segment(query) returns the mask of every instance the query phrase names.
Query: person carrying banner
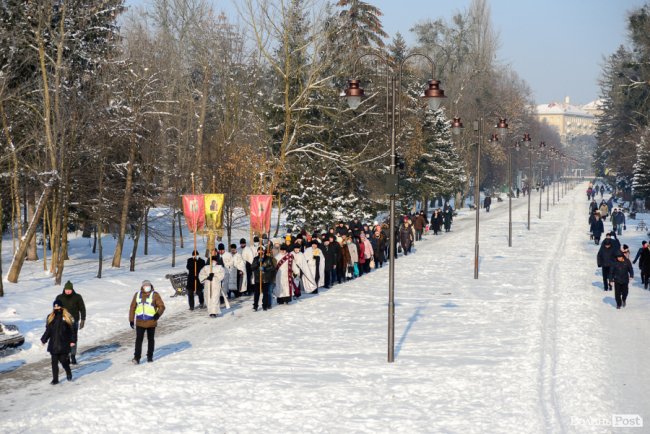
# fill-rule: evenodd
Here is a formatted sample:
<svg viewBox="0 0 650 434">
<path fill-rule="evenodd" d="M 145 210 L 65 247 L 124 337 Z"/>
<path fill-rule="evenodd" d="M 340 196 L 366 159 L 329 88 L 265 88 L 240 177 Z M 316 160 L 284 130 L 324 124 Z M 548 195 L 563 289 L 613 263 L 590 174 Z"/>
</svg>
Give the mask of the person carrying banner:
<svg viewBox="0 0 650 434">
<path fill-rule="evenodd" d="M 276 275 L 277 260 L 272 255 L 269 248 L 266 252 L 264 247 L 258 246 L 258 256 L 255 257 L 252 264 L 252 273 L 253 285 L 255 289 L 254 294 L 254 299 L 253 310 L 258 311 L 260 294 L 262 295 L 262 307 L 264 311 L 271 309 L 272 304 L 271 289 L 271 283 L 275 281 Z"/>
</svg>

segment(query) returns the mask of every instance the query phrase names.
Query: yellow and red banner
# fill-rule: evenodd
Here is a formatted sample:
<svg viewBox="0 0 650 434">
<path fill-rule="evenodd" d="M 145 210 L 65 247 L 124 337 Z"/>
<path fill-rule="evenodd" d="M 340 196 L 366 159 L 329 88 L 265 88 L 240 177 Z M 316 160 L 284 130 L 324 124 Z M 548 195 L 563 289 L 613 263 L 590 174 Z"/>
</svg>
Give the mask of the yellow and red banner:
<svg viewBox="0 0 650 434">
<path fill-rule="evenodd" d="M 206 226 L 208 230 L 219 230 L 223 228 L 223 216 L 224 194 L 205 194 L 204 197 Z"/>
<path fill-rule="evenodd" d="M 251 231 L 260 235 L 270 232 L 271 219 L 272 203 L 273 196 L 269 195 L 252 195 L 250 198 L 250 219 Z"/>
<path fill-rule="evenodd" d="M 203 195 L 183 195 L 183 210 L 186 222 L 191 233 L 203 229 L 205 222 L 205 207 Z"/>
</svg>

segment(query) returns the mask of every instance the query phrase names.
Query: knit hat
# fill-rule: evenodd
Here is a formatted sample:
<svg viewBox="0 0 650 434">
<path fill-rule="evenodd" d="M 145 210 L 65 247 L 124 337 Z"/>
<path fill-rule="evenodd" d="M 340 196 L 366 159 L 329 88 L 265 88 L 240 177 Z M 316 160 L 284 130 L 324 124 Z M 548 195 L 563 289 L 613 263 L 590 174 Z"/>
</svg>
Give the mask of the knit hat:
<svg viewBox="0 0 650 434">
<path fill-rule="evenodd" d="M 146 286 L 150 286 L 153 287 L 153 286 L 149 280 L 143 280 L 141 286 L 142 287 Z"/>
<path fill-rule="evenodd" d="M 54 300 L 53 305 L 53 309 L 56 306 L 62 307 L 62 303 L 61 302 L 58 298 Z"/>
<path fill-rule="evenodd" d="M 72 282 L 68 280 L 65 284 L 64 286 L 64 290 L 69 289 L 73 290 L 74 289 L 73 286 Z"/>
<path fill-rule="evenodd" d="M 618 251 L 614 254 L 615 256 L 616 257 L 623 257 L 624 255 L 622 251 Z"/>
</svg>

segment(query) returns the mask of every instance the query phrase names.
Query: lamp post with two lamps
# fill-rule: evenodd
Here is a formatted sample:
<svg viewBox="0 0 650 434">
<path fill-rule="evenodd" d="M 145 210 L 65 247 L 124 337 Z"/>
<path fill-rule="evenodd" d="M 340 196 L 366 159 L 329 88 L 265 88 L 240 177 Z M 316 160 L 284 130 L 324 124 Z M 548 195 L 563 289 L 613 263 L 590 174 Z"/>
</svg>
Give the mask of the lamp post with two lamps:
<svg viewBox="0 0 650 434">
<path fill-rule="evenodd" d="M 402 69 L 407 60 L 417 56 L 427 59 L 431 65 L 432 77 L 434 72 L 434 62 L 429 56 L 418 53 L 413 53 L 407 56 L 396 65 L 393 65 L 391 60 L 377 53 L 367 53 L 358 57 L 355 63 L 355 68 L 361 59 L 368 56 L 378 58 L 383 62 L 386 69 L 391 71 L 390 78 L 390 137 L 391 155 L 390 174 L 387 178 L 386 193 L 389 194 L 390 210 L 389 283 L 388 322 L 388 354 L 387 358 L 389 363 L 394 362 L 394 324 L 395 314 L 394 291 L 395 269 L 395 197 L 398 192 L 398 177 L 396 173 L 396 130 L 401 125 L 396 125 L 396 111 L 401 121 L 401 103 L 397 102 L 399 90 L 401 86 Z M 360 79 L 350 79 L 344 95 L 350 108 L 355 111 L 362 102 L 364 95 L 364 90 L 360 85 Z M 428 87 L 424 92 L 423 97 L 428 103 L 429 109 L 436 110 L 445 97 L 444 92 L 439 86 L 440 82 L 432 78 L 428 82 Z M 387 100 L 387 112 L 389 109 Z"/>
<path fill-rule="evenodd" d="M 532 155 L 533 151 L 531 143 L 531 138 L 529 133 L 525 133 L 522 141 L 527 148 L 529 153 L 529 163 L 528 184 L 527 188 L 528 192 L 528 201 L 527 224 L 527 230 L 530 230 L 531 208 L 531 196 L 532 192 L 531 192 L 533 172 L 532 171 Z"/>
</svg>

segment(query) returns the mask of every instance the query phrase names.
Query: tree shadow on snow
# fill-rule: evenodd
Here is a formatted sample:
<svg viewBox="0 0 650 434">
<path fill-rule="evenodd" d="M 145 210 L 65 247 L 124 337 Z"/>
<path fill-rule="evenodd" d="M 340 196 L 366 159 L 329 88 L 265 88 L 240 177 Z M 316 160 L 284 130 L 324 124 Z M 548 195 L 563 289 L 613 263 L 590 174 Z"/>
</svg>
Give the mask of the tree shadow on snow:
<svg viewBox="0 0 650 434">
<path fill-rule="evenodd" d="M 83 351 L 79 356 L 79 361 L 84 361 L 98 357 L 115 351 L 121 347 L 121 344 L 117 342 L 108 344 L 96 346 Z"/>
<path fill-rule="evenodd" d="M 188 341 L 182 341 L 182 342 L 170 344 L 161 347 L 155 350 L 154 355 L 154 359 L 157 360 L 161 358 L 165 357 L 171 354 L 177 353 L 185 350 L 191 348 L 191 343 Z"/>
<path fill-rule="evenodd" d="M 3 374 L 11 372 L 19 368 L 25 364 L 27 362 L 24 360 L 17 360 L 15 361 L 8 362 L 2 363 L 0 363 L 0 374 Z"/>
<path fill-rule="evenodd" d="M 73 370 L 73 379 L 79 378 L 93 373 L 101 372 L 106 370 L 112 366 L 112 360 L 98 360 L 100 361 L 92 362 L 79 366 L 79 368 Z"/>
<path fill-rule="evenodd" d="M 412 327 L 415 323 L 421 316 L 420 311 L 423 309 L 420 307 L 418 307 L 408 320 L 408 323 L 404 330 L 404 331 L 397 344 L 395 352 L 395 356 L 396 358 L 399 354 L 409 332 Z"/>
<path fill-rule="evenodd" d="M 614 307 L 616 307 L 616 302 L 614 297 L 610 296 L 605 296 L 602 301 L 604 302 L 602 303 L 608 304 Z"/>
</svg>

